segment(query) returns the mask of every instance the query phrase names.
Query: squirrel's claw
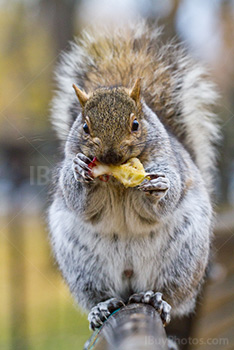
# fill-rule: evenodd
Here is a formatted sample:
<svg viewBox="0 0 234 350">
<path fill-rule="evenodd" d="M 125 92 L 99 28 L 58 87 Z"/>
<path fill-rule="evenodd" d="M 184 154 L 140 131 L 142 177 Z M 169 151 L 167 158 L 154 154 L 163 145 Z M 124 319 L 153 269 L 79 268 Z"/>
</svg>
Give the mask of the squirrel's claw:
<svg viewBox="0 0 234 350">
<path fill-rule="evenodd" d="M 95 330 L 96 328 L 100 328 L 106 319 L 115 311 L 120 308 L 124 306 L 124 305 L 123 301 L 116 298 L 112 298 L 98 304 L 94 307 L 91 310 L 88 316 L 88 320 L 90 325 L 90 330 Z"/>
<path fill-rule="evenodd" d="M 93 178 L 90 173 L 90 170 L 88 165 L 91 161 L 89 158 L 84 155 L 80 153 L 79 152 L 73 160 L 73 166 L 72 164 L 73 169 L 73 172 L 76 180 L 78 181 L 89 182 L 93 180 Z"/>
<path fill-rule="evenodd" d="M 170 315 L 171 307 L 167 302 L 162 299 L 162 293 L 158 292 L 154 293 L 153 291 L 148 291 L 144 293 L 133 294 L 129 299 L 128 303 L 140 303 L 149 304 L 154 307 L 159 314 L 162 320 L 164 326 L 166 326 L 170 321 Z"/>
<path fill-rule="evenodd" d="M 162 174 L 150 174 L 150 180 L 144 180 L 138 187 L 138 189 L 146 193 L 147 194 L 153 195 L 156 197 L 160 198 L 164 197 L 170 186 L 169 180 Z"/>
</svg>

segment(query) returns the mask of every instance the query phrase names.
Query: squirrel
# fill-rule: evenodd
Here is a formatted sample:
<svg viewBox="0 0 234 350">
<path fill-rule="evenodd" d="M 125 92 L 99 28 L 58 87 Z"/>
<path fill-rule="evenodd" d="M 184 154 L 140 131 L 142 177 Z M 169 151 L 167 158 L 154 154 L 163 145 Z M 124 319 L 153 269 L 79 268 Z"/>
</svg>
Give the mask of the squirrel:
<svg viewBox="0 0 234 350">
<path fill-rule="evenodd" d="M 69 51 L 64 53 L 56 72 L 58 89 L 52 101 L 52 122 L 64 148 L 64 159 L 55 169 L 53 200 L 48 212 L 48 218 L 52 248 L 60 269 L 75 299 L 81 307 L 87 310 L 91 329 L 99 328 L 108 315 L 123 305 L 130 302 L 150 303 L 159 311 L 164 324 L 168 324 L 170 317 L 189 314 L 194 308 L 197 296 L 203 283 L 210 252 L 213 224 L 212 192 L 216 157 L 216 144 L 219 138 L 219 129 L 216 115 L 211 111 L 217 97 L 215 85 L 210 82 L 206 70 L 189 55 L 183 45 L 171 42 L 164 44 L 161 39 L 161 29 L 151 27 L 143 21 L 110 31 L 92 30 L 83 33 L 82 39 L 72 43 Z M 134 157 L 139 159 L 148 173 L 152 174 L 151 179 L 145 179 L 139 186 L 126 188 L 112 176 L 107 183 L 91 176 L 88 165 L 95 156 L 103 164 L 119 165 Z"/>
</svg>

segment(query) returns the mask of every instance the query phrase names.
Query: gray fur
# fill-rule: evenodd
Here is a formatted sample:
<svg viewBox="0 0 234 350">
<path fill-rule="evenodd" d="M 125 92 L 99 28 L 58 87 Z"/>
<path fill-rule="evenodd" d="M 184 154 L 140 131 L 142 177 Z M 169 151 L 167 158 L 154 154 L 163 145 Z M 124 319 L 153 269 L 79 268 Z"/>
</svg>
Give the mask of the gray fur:
<svg viewBox="0 0 234 350">
<path fill-rule="evenodd" d="M 144 191 L 140 188 L 125 188 L 113 178 L 105 183 L 96 178 L 86 182 L 82 180 L 82 173 L 78 177 L 79 167 L 74 167 L 73 161 L 77 153 L 84 153 L 82 142 L 82 113 L 77 106 L 77 117 L 73 125 L 66 128 L 67 137 L 64 160 L 58 171 L 58 180 L 52 205 L 49 210 L 49 227 L 54 254 L 64 277 L 77 302 L 88 311 L 97 304 L 110 298 L 117 298 L 126 302 L 133 293 L 140 293 L 150 290 L 163 293 L 164 298 L 172 307 L 172 315 L 183 315 L 192 311 L 203 279 L 208 260 L 212 226 L 212 208 L 209 196 L 211 166 L 214 160 L 214 151 L 209 141 L 216 139 L 217 128 L 203 104 L 205 97 L 209 103 L 214 98 L 215 94 L 207 82 L 201 80 L 201 71 L 194 65 L 185 63 L 190 59 L 173 56 L 178 67 L 185 65 L 183 85 L 179 92 L 174 93 L 174 100 L 167 103 L 181 104 L 180 117 L 175 129 L 184 134 L 183 145 L 178 134 L 168 131 L 168 126 L 147 104 L 147 99 L 142 99 L 142 127 L 146 132 L 146 140 L 139 156 L 147 172 L 158 174 L 162 174 L 160 187 L 166 185 L 167 191 L 161 196 L 155 196 Z M 61 137 L 61 122 L 63 118 L 68 123 L 71 117 L 70 112 L 77 101 L 70 87 L 78 79 L 81 87 L 85 85 L 81 80 L 88 65 L 94 64 L 94 57 L 86 55 L 84 64 L 84 56 L 89 44 L 97 39 L 87 36 L 82 48 L 74 44 L 71 52 L 67 54 L 59 72 L 58 78 L 61 90 L 53 102 L 53 121 Z M 144 26 L 135 31 L 134 35 L 140 37 L 145 29 Z M 147 32 L 151 40 L 157 40 L 158 34 Z M 128 279 L 123 273 L 127 270 L 134 271 Z M 160 53 L 161 57 L 168 47 L 162 47 Z M 151 189 L 158 188 L 158 184 L 153 183 Z M 185 148 L 192 149 L 191 155 Z M 145 80 L 144 92 L 148 86 Z M 179 78 L 174 71 L 174 79 Z"/>
</svg>

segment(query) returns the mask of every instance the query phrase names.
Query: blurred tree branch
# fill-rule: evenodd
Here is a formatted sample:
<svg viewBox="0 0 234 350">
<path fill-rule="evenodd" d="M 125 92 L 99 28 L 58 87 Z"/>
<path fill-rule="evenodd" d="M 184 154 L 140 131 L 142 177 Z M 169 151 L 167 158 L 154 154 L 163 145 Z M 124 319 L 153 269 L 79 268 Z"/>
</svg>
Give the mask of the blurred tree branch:
<svg viewBox="0 0 234 350">
<path fill-rule="evenodd" d="M 75 30 L 76 15 L 76 11 L 79 4 L 80 4 L 81 0 L 38 0 L 41 8 L 42 14 L 46 22 L 46 25 L 50 28 L 55 44 L 55 49 L 57 53 L 66 48 L 69 40 L 73 38 Z"/>
</svg>

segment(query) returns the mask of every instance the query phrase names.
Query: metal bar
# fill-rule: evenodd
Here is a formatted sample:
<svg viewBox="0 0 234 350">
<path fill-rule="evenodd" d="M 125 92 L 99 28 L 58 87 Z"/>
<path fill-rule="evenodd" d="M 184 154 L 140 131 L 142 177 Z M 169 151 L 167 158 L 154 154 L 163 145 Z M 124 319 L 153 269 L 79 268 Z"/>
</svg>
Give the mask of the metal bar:
<svg viewBox="0 0 234 350">
<path fill-rule="evenodd" d="M 143 304 L 130 304 L 120 309 L 109 317 L 99 331 L 94 334 L 85 346 L 85 350 L 161 350 L 168 350 L 166 333 L 163 327 L 161 319 L 156 310 L 152 306 Z"/>
</svg>

